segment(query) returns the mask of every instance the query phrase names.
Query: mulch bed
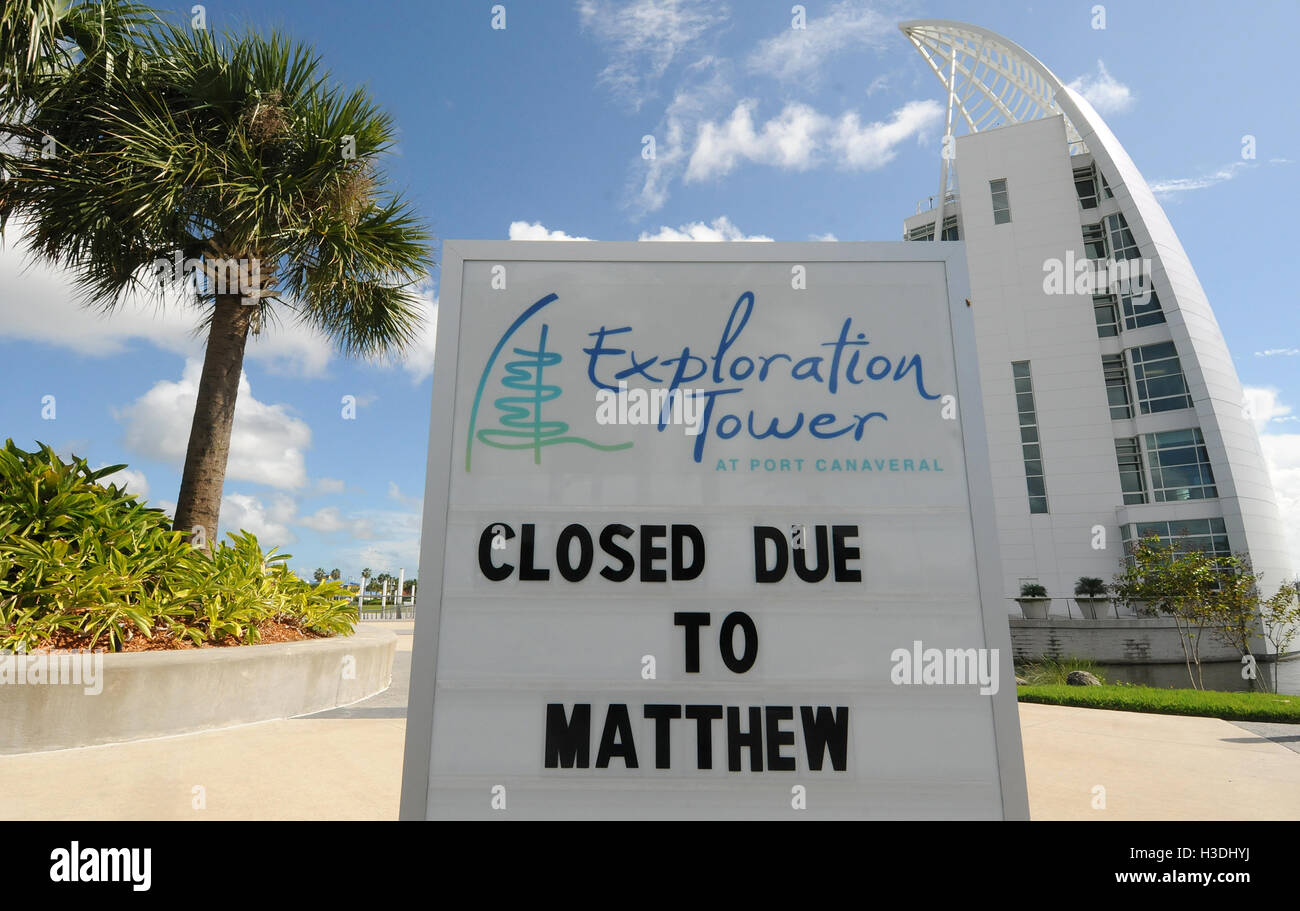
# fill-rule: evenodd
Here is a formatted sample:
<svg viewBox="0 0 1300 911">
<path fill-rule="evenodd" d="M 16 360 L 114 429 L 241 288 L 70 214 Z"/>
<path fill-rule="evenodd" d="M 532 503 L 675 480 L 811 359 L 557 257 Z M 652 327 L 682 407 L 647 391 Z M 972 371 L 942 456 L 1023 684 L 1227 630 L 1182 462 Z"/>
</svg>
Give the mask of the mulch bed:
<svg viewBox="0 0 1300 911">
<path fill-rule="evenodd" d="M 242 646 L 248 644 L 243 639 L 227 636 L 197 645 L 187 636 L 174 635 L 169 629 L 156 628 L 151 636 L 146 636 L 137 629 L 131 628 L 121 652 L 135 652 Z M 270 620 L 258 626 L 259 638 L 255 644 L 268 644 L 326 638 L 320 634 L 303 628 L 291 620 Z M 61 632 L 38 644 L 30 653 L 55 654 L 65 652 L 83 651 L 91 649 L 90 635 Z M 110 652 L 104 645 L 104 637 L 100 636 L 100 641 L 93 649 L 97 652 Z"/>
</svg>

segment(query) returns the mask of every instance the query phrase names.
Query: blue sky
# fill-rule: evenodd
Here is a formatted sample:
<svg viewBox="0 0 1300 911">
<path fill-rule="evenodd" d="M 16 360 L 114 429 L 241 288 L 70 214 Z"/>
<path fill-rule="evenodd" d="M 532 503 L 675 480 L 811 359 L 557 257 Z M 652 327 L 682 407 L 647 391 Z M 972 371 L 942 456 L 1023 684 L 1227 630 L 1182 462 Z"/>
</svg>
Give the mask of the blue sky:
<svg viewBox="0 0 1300 911">
<path fill-rule="evenodd" d="M 315 46 L 339 83 L 366 86 L 397 121 L 401 142 L 385 166 L 440 238 L 535 238 L 554 235 L 607 240 L 665 239 L 895 240 L 917 201 L 937 192 L 941 86 L 896 28 L 906 18 L 952 18 L 981 24 L 1018 42 L 1091 99 L 1160 196 L 1209 295 L 1249 395 L 1293 535 L 1300 529 L 1300 352 L 1289 209 L 1300 196 L 1300 119 L 1295 118 L 1289 55 L 1260 53 L 1264 40 L 1300 27 L 1300 8 L 1291 2 L 1191 3 L 1109 3 L 1099 30 L 1090 3 L 808 2 L 806 31 L 791 29 L 791 2 L 675 0 L 517 0 L 505 3 L 505 29 L 493 29 L 490 2 L 223 2 L 204 5 L 209 29 L 278 28 Z M 433 320 L 409 354 L 383 363 L 349 362 L 332 353 L 327 342 L 292 327 L 273 330 L 250 345 L 222 517 L 223 531 L 242 526 L 295 555 L 294 568 L 306 576 L 318 565 L 354 579 L 362 566 L 415 575 L 431 389 Z M 40 440 L 99 464 L 129 463 L 128 482 L 158 506 L 175 501 L 202 345 L 192 336 L 193 313 L 132 308 L 106 319 L 75 307 L 59 274 L 27 265 L 20 245 L 8 239 L 0 257 L 0 432 L 26 447 Z M 356 420 L 342 418 L 342 397 L 356 397 Z M 1242 159 L 1242 138 L 1255 136 L 1256 158 Z M 42 418 L 44 396 L 55 396 L 53 420 Z M 642 157 L 646 135 L 655 137 L 655 159 Z M 436 301 L 437 273 L 427 289 L 430 313 Z M 173 7 L 184 22 L 193 3 Z"/>
</svg>

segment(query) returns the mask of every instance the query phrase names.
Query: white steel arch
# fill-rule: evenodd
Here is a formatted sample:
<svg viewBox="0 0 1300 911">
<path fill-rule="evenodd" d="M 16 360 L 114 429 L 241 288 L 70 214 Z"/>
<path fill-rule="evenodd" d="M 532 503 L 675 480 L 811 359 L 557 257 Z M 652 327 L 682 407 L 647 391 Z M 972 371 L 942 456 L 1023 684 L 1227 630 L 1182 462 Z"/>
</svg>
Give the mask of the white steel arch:
<svg viewBox="0 0 1300 911">
<path fill-rule="evenodd" d="M 1064 114 L 1072 155 L 1087 150 L 1069 115 L 1057 102 L 1064 84 L 1039 60 L 1014 43 L 986 29 L 948 20 L 914 20 L 900 24 L 900 29 L 922 56 L 949 93 L 950 104 L 974 133 L 996 126 Z"/>
</svg>

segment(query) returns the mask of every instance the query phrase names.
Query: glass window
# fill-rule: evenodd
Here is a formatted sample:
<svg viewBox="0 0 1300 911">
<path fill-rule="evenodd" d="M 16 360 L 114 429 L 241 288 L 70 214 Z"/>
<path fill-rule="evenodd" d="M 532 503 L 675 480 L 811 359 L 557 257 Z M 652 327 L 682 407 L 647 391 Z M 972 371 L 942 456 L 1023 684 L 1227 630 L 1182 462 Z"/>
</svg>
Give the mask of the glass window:
<svg viewBox="0 0 1300 911">
<path fill-rule="evenodd" d="M 1009 203 L 1009 197 L 1006 179 L 990 180 L 993 212 L 993 221 L 995 225 L 1009 223 L 1011 219 Z"/>
<path fill-rule="evenodd" d="M 1102 260 L 1107 259 L 1106 233 L 1103 224 L 1099 223 L 1091 225 L 1083 225 L 1082 230 L 1085 250 L 1085 254 L 1089 259 Z"/>
<path fill-rule="evenodd" d="M 1120 294 L 1120 300 L 1123 308 L 1125 328 L 1130 330 L 1147 326 L 1165 323 L 1166 319 L 1159 301 L 1158 297 L 1153 289 L 1148 289 L 1145 302 L 1141 300 L 1142 295 Z"/>
<path fill-rule="evenodd" d="M 1113 194 L 1105 177 L 1098 170 L 1098 175 L 1101 182 L 1103 193 L 1105 199 L 1113 199 Z"/>
<path fill-rule="evenodd" d="M 1167 342 L 1130 350 L 1138 401 L 1143 414 L 1156 413 L 1194 407 L 1174 344 Z"/>
<path fill-rule="evenodd" d="M 1036 417 L 1036 410 L 1029 362 L 1012 362 L 1012 370 L 1020 429 L 1030 513 L 1048 513 L 1048 507 L 1043 466 Z"/>
<path fill-rule="evenodd" d="M 1187 500 L 1218 497 L 1208 454 L 1201 431 L 1197 428 L 1144 435 L 1151 470 L 1152 486 L 1157 502 Z"/>
<path fill-rule="evenodd" d="M 1129 227 L 1123 215 L 1118 213 L 1107 216 L 1106 223 L 1110 237 L 1110 244 L 1114 259 L 1119 260 L 1135 259 L 1139 258 L 1139 252 L 1137 244 Z"/>
<path fill-rule="evenodd" d="M 1115 355 L 1102 356 L 1103 371 L 1112 420 L 1133 418 L 1133 413 L 1127 378 L 1127 371 L 1123 353 Z"/>
<path fill-rule="evenodd" d="M 1199 520 L 1183 520 L 1131 523 L 1121 526 L 1122 540 L 1127 545 L 1154 534 L 1166 545 L 1175 540 L 1180 544 L 1180 553 L 1194 549 L 1207 551 L 1216 556 L 1228 556 L 1232 553 L 1223 518 L 1212 518 Z M 1130 555 L 1128 561 L 1133 562 Z"/>
<path fill-rule="evenodd" d="M 1074 170 L 1074 181 L 1081 208 L 1085 210 L 1097 208 L 1098 204 L 1098 190 L 1093 167 L 1091 166 Z"/>
<path fill-rule="evenodd" d="M 910 241 L 932 241 L 934 237 L 934 222 L 912 228 L 909 232 L 906 239 Z M 945 218 L 942 240 L 947 241 L 960 240 L 957 218 L 954 214 Z"/>
<path fill-rule="evenodd" d="M 1148 503 L 1140 446 L 1137 438 L 1122 438 L 1115 440 L 1115 446 L 1124 505 Z"/>
<path fill-rule="evenodd" d="M 1114 297 L 1109 295 L 1094 295 L 1093 304 L 1098 336 L 1102 338 L 1117 336 L 1119 332 L 1117 318 L 1117 305 Z"/>
</svg>

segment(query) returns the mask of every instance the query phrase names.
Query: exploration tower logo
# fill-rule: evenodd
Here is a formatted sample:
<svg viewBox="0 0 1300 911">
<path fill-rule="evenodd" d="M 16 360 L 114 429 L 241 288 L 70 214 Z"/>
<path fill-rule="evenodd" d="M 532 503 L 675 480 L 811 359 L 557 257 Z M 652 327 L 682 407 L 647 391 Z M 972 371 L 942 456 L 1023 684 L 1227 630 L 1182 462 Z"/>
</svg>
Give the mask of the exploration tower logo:
<svg viewBox="0 0 1300 911">
<path fill-rule="evenodd" d="M 516 347 L 511 350 L 521 359 L 506 363 L 501 385 L 508 393 L 494 400 L 493 405 L 500 413 L 497 428 L 476 429 L 482 396 L 502 350 L 519 329 L 541 310 L 559 298 L 554 292 L 533 304 L 506 330 L 489 357 L 479 382 L 471 412 L 465 469 L 470 472 L 473 444 L 476 440 L 490 447 L 511 450 L 532 450 L 534 464 L 540 464 L 542 449 L 554 445 L 577 444 L 600 450 L 609 451 L 629 448 L 633 443 L 603 445 L 583 437 L 570 435 L 567 422 L 542 420 L 543 405 L 562 396 L 561 386 L 545 383 L 544 370 L 562 363 L 563 357 L 557 352 L 547 350 L 549 325 L 542 322 L 536 348 Z"/>
<path fill-rule="evenodd" d="M 567 392 L 588 403 L 594 390 L 597 409 L 590 420 L 593 426 L 611 423 L 603 415 L 627 415 L 629 390 L 657 403 L 653 420 L 617 420 L 623 424 L 648 423 L 663 434 L 674 411 L 692 416 L 683 439 L 695 463 L 701 463 L 712 440 L 729 441 L 739 436 L 742 442 L 799 439 L 810 442 L 862 443 L 869 430 L 883 428 L 890 415 L 865 403 L 880 383 L 901 383 L 923 401 L 939 400 L 941 395 L 926 389 L 922 354 L 882 350 L 850 316 L 843 317 L 836 337 L 817 343 L 822 352 L 801 357 L 780 351 L 748 351 L 740 343 L 757 305 L 754 291 L 743 291 L 736 300 L 715 342 L 704 338 L 699 345 L 683 344 L 664 354 L 649 354 L 632 346 L 633 325 L 599 325 L 585 333 L 591 344 L 584 348 L 588 386 Z M 475 442 L 496 449 L 531 452 L 533 464 L 541 465 L 543 448 L 568 444 L 608 452 L 632 448 L 632 441 L 600 442 L 572 432 L 570 422 L 546 418 L 547 406 L 567 393 L 555 380 L 556 368 L 564 361 L 548 322 L 538 316 L 560 298 L 553 292 L 532 303 L 502 334 L 485 363 L 471 406 L 464 470 L 471 471 Z M 482 406 L 489 383 L 501 392 L 490 402 L 494 415 Z M 864 451 L 864 468 L 899 460 L 873 459 Z M 753 402 L 760 407 L 727 409 L 732 401 Z M 919 459 L 920 471 L 944 470 Z M 717 470 L 727 470 L 724 463 L 738 460 L 720 458 Z M 747 392 L 751 394 L 737 401 L 726 398 Z M 818 472 L 827 459 L 814 459 Z M 787 402 L 784 413 L 771 412 Z M 811 404 L 815 394 L 822 404 Z"/>
</svg>

